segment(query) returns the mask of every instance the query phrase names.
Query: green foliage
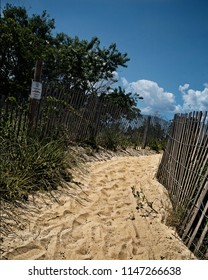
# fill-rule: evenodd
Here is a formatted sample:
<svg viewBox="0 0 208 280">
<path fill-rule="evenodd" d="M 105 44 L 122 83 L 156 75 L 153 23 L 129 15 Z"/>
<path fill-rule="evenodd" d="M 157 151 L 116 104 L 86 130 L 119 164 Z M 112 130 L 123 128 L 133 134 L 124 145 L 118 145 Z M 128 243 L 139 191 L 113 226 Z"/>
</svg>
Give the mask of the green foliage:
<svg viewBox="0 0 208 280">
<path fill-rule="evenodd" d="M 160 118 L 156 117 L 152 117 L 151 119 L 152 119 L 149 126 L 147 136 L 147 146 L 148 146 L 153 150 L 157 152 L 162 151 L 160 150 L 165 150 L 167 142 L 167 132 L 165 132 L 165 131 L 167 124 L 163 124 L 163 127 L 162 124 L 159 122 L 161 121 Z M 144 134 L 145 127 L 144 126 L 139 129 L 142 129 Z"/>
<path fill-rule="evenodd" d="M 149 142 L 148 146 L 153 150 L 157 152 L 159 152 L 163 150 L 165 150 L 166 145 L 166 141 L 162 140 L 164 141 L 161 141 L 156 138 L 155 139 L 150 142 Z"/>
<path fill-rule="evenodd" d="M 63 33 L 59 33 L 55 36 L 51 33 L 55 27 L 55 21 L 49 17 L 44 10 L 41 15 L 35 15 L 29 16 L 25 8 L 13 6 L 7 4 L 3 11 L 3 15 L 0 21 L 0 92 L 6 95 L 10 94 L 15 96 L 28 97 L 28 93 L 31 85 L 31 79 L 33 76 L 33 70 L 36 60 L 44 60 L 44 66 L 42 78 L 46 82 L 56 81 L 61 84 L 65 84 L 71 89 L 79 90 L 85 93 L 93 93 L 97 91 L 102 83 L 106 80 L 106 85 L 116 82 L 112 73 L 120 66 L 126 67 L 126 62 L 129 60 L 126 53 L 122 53 L 117 50 L 115 43 L 106 48 L 101 48 L 99 39 L 96 36 L 89 41 L 85 40 L 79 40 L 79 37 L 72 38 Z"/>
<path fill-rule="evenodd" d="M 0 136 L 0 156 L 1 160 L 0 165 L 0 185 L 1 199 L 8 201 L 27 200 L 28 194 L 32 193 L 36 191 L 45 190 L 50 191 L 54 189 L 64 181 L 70 181 L 71 175 L 66 170 L 69 164 L 66 159 L 66 155 L 64 141 L 59 139 L 43 139 L 33 136 L 34 137 L 25 135 L 19 139 L 6 139 Z"/>
<path fill-rule="evenodd" d="M 73 89 L 80 89 L 86 93 L 90 92 L 91 93 L 95 92 L 100 89 L 101 85 L 100 85 L 104 80 L 114 82 L 113 71 L 115 71 L 118 66 L 126 67 L 126 62 L 128 61 L 127 54 L 123 54 L 118 51 L 115 44 L 111 44 L 108 48 L 101 48 L 99 39 L 96 37 L 92 38 L 90 42 L 86 40 L 79 40 L 79 37 L 71 38 L 65 34 L 61 33 L 55 37 L 55 45 L 53 45 L 53 54 L 55 58 L 55 65 L 54 62 L 54 58 L 46 60 L 45 69 L 44 73 L 47 79 L 56 79 L 59 83 L 63 83 Z"/>
<path fill-rule="evenodd" d="M 142 134 L 139 128 L 133 128 L 129 126 L 126 132 L 125 131 L 125 135 L 128 135 L 129 143 L 129 145 L 135 148 L 135 149 L 141 146 L 142 144 L 143 136 L 143 132 Z"/>
<path fill-rule="evenodd" d="M 180 230 L 182 221 L 183 221 L 185 213 L 185 209 L 183 207 L 179 206 L 174 209 L 170 208 L 172 209 L 167 209 L 168 211 L 168 215 L 166 223 L 167 226 L 170 226 L 176 228 L 178 230 Z"/>
<path fill-rule="evenodd" d="M 0 43 L 1 47 L 0 52 L 0 89 L 1 93 L 7 95 L 7 94 L 21 96 L 27 96 L 33 74 L 32 70 L 37 59 L 41 59 L 44 54 L 49 51 L 46 45 L 46 40 L 52 39 L 51 31 L 54 27 L 53 24 L 53 20 L 48 19 L 48 17 L 44 11 L 41 16 L 35 16 L 29 17 L 25 8 L 12 6 L 7 4 L 3 12 L 3 16 L 0 20 Z"/>
<path fill-rule="evenodd" d="M 131 92 L 127 93 L 126 93 L 124 89 L 123 90 L 120 86 L 117 88 L 111 89 L 111 92 L 106 93 L 102 93 L 100 97 L 101 98 L 107 101 L 117 105 L 124 111 L 122 112 L 126 112 L 127 116 L 128 119 L 132 119 L 136 117 L 140 116 L 140 109 L 137 108 L 137 102 L 139 99 L 143 99 L 143 97 L 141 97 L 137 94 L 132 94 Z"/>
<path fill-rule="evenodd" d="M 130 147 L 130 138 L 120 129 L 118 125 L 113 125 L 109 127 L 107 127 L 101 131 L 98 135 L 96 139 L 96 144 L 111 150 L 115 151 L 119 148 L 126 149 L 129 145 Z"/>
</svg>

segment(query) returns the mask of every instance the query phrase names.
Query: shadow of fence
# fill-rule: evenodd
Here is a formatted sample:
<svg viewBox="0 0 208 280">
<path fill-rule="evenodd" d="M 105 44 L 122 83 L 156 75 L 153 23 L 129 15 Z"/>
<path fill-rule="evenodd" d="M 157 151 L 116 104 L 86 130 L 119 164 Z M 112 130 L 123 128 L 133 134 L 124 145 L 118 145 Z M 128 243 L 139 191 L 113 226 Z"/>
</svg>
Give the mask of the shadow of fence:
<svg viewBox="0 0 208 280">
<path fill-rule="evenodd" d="M 208 129 L 207 112 L 195 112 L 188 114 L 176 114 L 172 123 L 168 142 L 159 167 L 157 174 L 158 181 L 166 187 L 170 195 L 176 215 L 178 215 L 178 224 L 177 226 L 179 234 L 184 242 L 199 258 L 208 259 Z"/>
</svg>

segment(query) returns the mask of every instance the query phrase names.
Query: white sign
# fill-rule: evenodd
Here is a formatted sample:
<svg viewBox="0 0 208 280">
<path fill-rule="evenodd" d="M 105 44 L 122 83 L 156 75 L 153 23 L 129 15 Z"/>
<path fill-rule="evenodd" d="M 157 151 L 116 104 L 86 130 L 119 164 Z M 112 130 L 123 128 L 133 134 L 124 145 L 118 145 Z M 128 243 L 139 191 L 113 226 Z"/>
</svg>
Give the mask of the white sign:
<svg viewBox="0 0 208 280">
<path fill-rule="evenodd" d="M 39 99 L 41 99 L 42 87 L 42 83 L 40 82 L 32 81 L 31 91 L 31 95 L 29 96 L 33 99 L 41 100 Z"/>
</svg>

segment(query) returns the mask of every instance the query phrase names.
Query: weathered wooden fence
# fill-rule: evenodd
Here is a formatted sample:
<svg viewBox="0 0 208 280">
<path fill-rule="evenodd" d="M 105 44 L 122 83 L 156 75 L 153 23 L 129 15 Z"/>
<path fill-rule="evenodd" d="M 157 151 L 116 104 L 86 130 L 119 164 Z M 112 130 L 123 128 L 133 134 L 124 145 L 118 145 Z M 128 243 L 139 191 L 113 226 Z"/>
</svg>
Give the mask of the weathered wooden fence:
<svg viewBox="0 0 208 280">
<path fill-rule="evenodd" d="M 175 212 L 178 217 L 180 224 L 178 224 L 178 231 L 184 242 L 198 257 L 208 259 L 208 127 L 207 112 L 195 112 L 188 114 L 176 114 L 172 123 L 168 143 L 162 158 L 157 174 L 158 179 L 168 190 L 172 201 Z"/>
<path fill-rule="evenodd" d="M 12 97 L 6 99 L 2 96 L 0 100 L 0 128 L 5 129 L 7 134 L 12 134 L 12 137 L 21 137 L 21 133 L 25 133 L 25 131 L 31 131 L 39 133 L 44 137 L 46 136 L 51 137 L 60 134 L 64 132 L 71 141 L 78 142 L 89 141 L 93 142 L 95 138 L 108 129 L 120 130 L 129 137 L 131 137 L 132 142 L 142 145 L 144 141 L 148 146 L 148 139 L 144 137 L 147 118 L 137 115 L 137 117 L 123 108 L 98 96 L 92 95 L 87 95 L 80 92 L 75 92 L 59 86 L 53 85 L 45 86 L 43 92 L 41 100 L 36 102 L 36 108 L 31 112 L 28 100 L 16 100 Z M 156 127 L 159 123 L 157 118 L 151 117 L 150 127 Z"/>
</svg>

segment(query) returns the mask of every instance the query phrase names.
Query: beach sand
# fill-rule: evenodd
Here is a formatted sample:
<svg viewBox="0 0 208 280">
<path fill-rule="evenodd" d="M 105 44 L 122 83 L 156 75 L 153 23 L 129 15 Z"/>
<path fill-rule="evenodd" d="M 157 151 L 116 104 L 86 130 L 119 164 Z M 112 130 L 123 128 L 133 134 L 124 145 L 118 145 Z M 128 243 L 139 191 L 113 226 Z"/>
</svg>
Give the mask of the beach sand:
<svg viewBox="0 0 208 280">
<path fill-rule="evenodd" d="M 152 260 L 195 259 L 193 255 L 182 242 L 173 228 L 167 226 L 166 222 L 171 206 L 167 192 L 164 188 L 154 177 L 162 154 L 116 157 L 106 160 L 85 163 L 83 168 L 74 170 L 74 180 L 80 183 L 81 189 L 75 183 L 71 193 L 59 191 L 59 203 L 38 203 L 39 197 L 35 205 L 31 203 L 25 216 L 26 224 L 20 229 L 14 229 L 13 233 L 3 237 L 2 250 L 2 259 L 39 259 L 108 260 L 112 259 L 117 260 Z"/>
</svg>

